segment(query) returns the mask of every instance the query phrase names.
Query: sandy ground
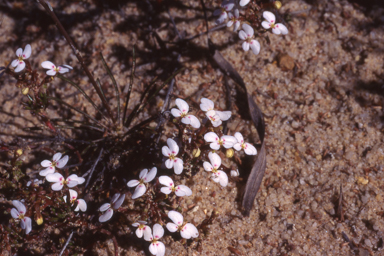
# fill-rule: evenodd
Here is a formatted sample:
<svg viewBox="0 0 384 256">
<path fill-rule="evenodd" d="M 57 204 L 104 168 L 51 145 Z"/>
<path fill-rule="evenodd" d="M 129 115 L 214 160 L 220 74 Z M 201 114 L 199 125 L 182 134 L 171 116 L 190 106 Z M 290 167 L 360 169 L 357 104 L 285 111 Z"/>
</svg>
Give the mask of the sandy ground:
<svg viewBox="0 0 384 256">
<path fill-rule="evenodd" d="M 198 247 L 195 243 L 185 246 L 177 239 L 167 235 L 164 241 L 169 255 L 383 255 L 384 217 L 384 139 L 383 135 L 384 37 L 384 8 L 361 5 L 347 1 L 284 1 L 280 13 L 290 13 L 289 36 L 269 35 L 271 43 L 261 40 L 261 53 L 257 56 L 243 51 L 238 36 L 229 29 L 211 33 L 211 39 L 239 72 L 265 115 L 266 124 L 267 170 L 249 218 L 242 217 L 239 205 L 239 185 L 232 181 L 225 190 L 209 179 L 203 171 L 193 177 L 193 195 L 184 202 L 185 206 L 196 204 L 197 210 L 186 215 L 186 220 L 198 224 L 214 211 L 218 211 L 218 217 L 211 226 L 211 232 Z M 145 85 L 156 75 L 162 76 L 176 58 L 178 51 L 163 53 L 154 37 L 153 30 L 165 41 L 178 40 L 166 11 L 156 12 L 143 1 L 91 1 L 73 2 L 61 1 L 52 4 L 69 33 L 85 57 L 94 75 L 99 78 L 112 96 L 113 88 L 106 82 L 108 78 L 97 56 L 98 52 L 102 52 L 113 71 L 122 92 L 129 79 L 133 44 L 137 47 L 137 75 L 133 98 L 137 103 Z M 14 59 L 16 49 L 30 42 L 33 50 L 32 64 L 36 66 L 47 58 L 55 63 L 72 65 L 76 69 L 70 74 L 97 100 L 74 55 L 51 21 L 33 1 L 3 1 L 0 5 L 0 66 Z M 174 93 L 197 102 L 203 97 L 211 96 L 225 110 L 223 75 L 199 50 L 206 49 L 206 36 L 201 36 L 180 49 L 181 63 L 188 68 L 178 78 Z M 19 107 L 22 96 L 13 79 L 2 77 L 1 82 L 1 141 L 12 141 L 12 136 L 26 134 L 21 128 L 40 124 L 29 113 Z M 179 1 L 170 5 L 170 12 L 183 36 L 188 37 L 204 31 L 202 10 L 199 1 Z M 149 255 L 146 243 L 124 245 L 124 239 L 119 239 L 119 251 L 121 255 Z M 63 82 L 56 81 L 49 89 L 55 95 L 69 95 L 75 91 Z M 107 239 L 93 248 L 93 254 L 112 255 L 113 243 Z M 243 122 L 235 110 L 234 119 L 228 127 L 234 132 L 239 122 L 245 135 L 252 132 L 251 125 Z M 343 201 L 344 221 L 336 214 L 341 185 L 344 194 Z M 284 67 L 283 56 L 288 54 L 295 67 Z M 207 1 L 207 9 L 214 10 L 221 1 Z M 163 99 L 159 96 L 157 108 L 162 105 Z M 48 113 L 59 116 L 55 108 Z M 214 27 L 214 19 L 210 19 L 210 26 Z"/>
</svg>

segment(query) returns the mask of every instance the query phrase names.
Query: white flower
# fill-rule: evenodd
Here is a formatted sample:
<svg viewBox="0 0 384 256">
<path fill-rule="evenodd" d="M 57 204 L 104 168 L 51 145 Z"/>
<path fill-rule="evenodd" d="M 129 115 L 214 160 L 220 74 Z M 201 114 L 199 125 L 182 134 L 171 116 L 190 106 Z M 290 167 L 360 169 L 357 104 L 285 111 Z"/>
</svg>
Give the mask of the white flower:
<svg viewBox="0 0 384 256">
<path fill-rule="evenodd" d="M 260 50 L 260 44 L 257 40 L 253 39 L 254 32 L 253 28 L 249 25 L 248 24 L 244 24 L 242 25 L 243 31 L 242 29 L 239 33 L 239 38 L 243 40 L 244 40 L 242 47 L 244 51 L 248 51 L 250 47 L 254 54 L 259 54 Z"/>
<path fill-rule="evenodd" d="M 52 161 L 47 160 L 43 160 L 41 163 L 41 166 L 46 167 L 48 167 L 38 173 L 42 176 L 46 176 L 48 174 L 54 173 L 55 172 L 55 168 L 63 168 L 67 163 L 69 158 L 66 154 L 63 158 L 61 153 L 58 153 L 54 154 Z"/>
<path fill-rule="evenodd" d="M 161 184 L 167 186 L 161 188 L 161 192 L 165 194 L 170 194 L 171 192 L 175 192 L 176 195 L 180 197 L 183 196 L 188 196 L 192 195 L 192 190 L 186 186 L 184 185 L 179 185 L 175 187 L 174 184 L 173 180 L 170 177 L 166 176 L 160 176 L 159 179 L 159 181 Z"/>
<path fill-rule="evenodd" d="M 132 224 L 133 227 L 138 227 L 135 232 L 138 238 L 142 238 L 143 236 L 143 235 L 148 237 L 149 236 L 151 235 L 151 230 L 149 226 L 146 225 L 144 225 L 148 223 L 145 221 L 140 221 L 140 220 L 135 223 Z"/>
<path fill-rule="evenodd" d="M 43 182 L 44 181 L 37 179 L 32 180 L 34 181 L 28 181 L 26 185 L 28 188 L 32 183 L 34 187 L 38 187 L 40 183 L 41 185 Z"/>
<path fill-rule="evenodd" d="M 173 139 L 169 138 L 168 137 L 167 142 L 168 146 L 163 146 L 162 149 L 162 153 L 164 156 L 170 158 L 165 161 L 165 166 L 169 169 L 174 168 L 175 175 L 176 174 L 180 174 L 183 170 L 183 160 L 179 158 L 176 157 L 179 151 L 179 148 L 177 144 Z"/>
<path fill-rule="evenodd" d="M 81 177 L 79 177 L 75 174 L 73 174 L 67 177 L 67 179 L 63 179 L 65 178 L 59 173 L 52 173 L 54 174 L 49 174 L 46 176 L 46 180 L 49 182 L 54 182 L 51 187 L 53 191 L 58 191 L 62 189 L 64 185 L 67 185 L 67 187 L 71 188 L 80 184 L 84 183 L 85 179 Z"/>
<path fill-rule="evenodd" d="M 154 166 L 148 174 L 148 169 L 144 169 L 140 172 L 139 176 L 140 180 L 130 180 L 127 184 L 128 187 L 133 187 L 137 186 L 132 196 L 132 199 L 135 199 L 141 197 L 146 191 L 146 187 L 145 183 L 147 183 L 153 180 L 155 177 L 157 173 L 157 168 L 155 167 Z"/>
<path fill-rule="evenodd" d="M 22 203 L 18 200 L 13 200 L 12 202 L 16 209 L 14 208 L 11 209 L 11 213 L 12 217 L 16 219 L 20 219 L 20 224 L 22 229 L 25 229 L 25 233 L 28 234 L 32 229 L 32 223 L 31 218 L 27 217 L 25 217 L 26 209 L 26 208 L 23 203 Z"/>
<path fill-rule="evenodd" d="M 261 25 L 266 29 L 272 28 L 272 32 L 275 34 L 281 34 L 285 35 L 288 34 L 288 30 L 286 26 L 281 23 L 276 23 L 275 25 L 276 18 L 275 20 L 275 15 L 271 12 L 267 11 L 263 11 L 263 16 L 266 20 L 267 21 L 263 21 Z"/>
<path fill-rule="evenodd" d="M 70 204 L 73 205 L 76 201 L 77 205 L 74 211 L 78 211 L 80 210 L 84 212 L 87 210 L 87 205 L 85 201 L 86 200 L 81 199 L 77 199 L 78 195 L 78 194 L 75 190 L 69 189 L 70 199 Z M 67 196 L 63 196 L 64 201 L 66 202 Z"/>
<path fill-rule="evenodd" d="M 204 140 L 207 142 L 211 142 L 210 147 L 215 150 L 219 150 L 220 148 L 220 146 L 222 146 L 228 149 L 229 148 L 233 147 L 233 145 L 237 142 L 235 137 L 227 135 L 223 135 L 220 139 L 217 134 L 213 132 L 208 132 L 208 133 L 204 135 Z"/>
<path fill-rule="evenodd" d="M 175 232 L 179 230 L 180 232 L 181 237 L 186 238 L 184 239 L 196 238 L 200 235 L 196 227 L 192 224 L 183 222 L 183 215 L 178 212 L 172 210 L 168 212 L 168 217 L 175 223 L 167 223 L 166 228 L 171 232 Z"/>
<path fill-rule="evenodd" d="M 255 147 L 249 143 L 244 143 L 244 139 L 241 133 L 237 132 L 236 131 L 235 135 L 234 135 L 237 140 L 237 143 L 232 147 L 236 150 L 239 151 L 242 149 L 244 149 L 244 152 L 248 155 L 256 155 L 257 153 L 257 151 Z"/>
<path fill-rule="evenodd" d="M 239 14 L 239 10 L 237 9 L 235 9 L 233 15 L 231 12 L 229 13 L 228 14 L 229 21 L 227 23 L 227 27 L 231 27 L 234 23 L 234 30 L 233 30 L 234 32 L 237 31 L 240 26 Z"/>
<path fill-rule="evenodd" d="M 239 5 L 243 7 L 243 6 L 247 5 L 250 1 L 251 0 L 240 0 Z"/>
<path fill-rule="evenodd" d="M 178 109 L 175 108 L 171 109 L 171 112 L 174 117 L 182 117 L 181 122 L 185 124 L 188 124 L 195 128 L 200 128 L 200 121 L 193 115 L 188 115 L 189 107 L 189 106 L 186 101 L 182 100 L 183 99 L 177 98 L 175 102 L 178 108 Z"/>
<path fill-rule="evenodd" d="M 71 66 L 67 65 L 56 66 L 56 65 L 49 61 L 45 61 L 41 63 L 41 66 L 46 69 L 50 69 L 46 72 L 47 75 L 52 76 L 56 75 L 57 72 L 62 73 L 60 74 L 66 73 L 73 69 Z"/>
<path fill-rule="evenodd" d="M 222 121 L 227 121 L 231 116 L 231 112 L 229 111 L 220 111 L 214 110 L 214 102 L 206 98 L 203 98 L 202 97 L 200 106 L 201 110 L 206 112 L 206 116 L 210 119 L 213 126 L 216 127 L 220 126 L 222 123 Z"/>
<path fill-rule="evenodd" d="M 25 64 L 24 60 L 29 58 L 31 54 L 31 48 L 30 44 L 27 44 L 25 47 L 24 52 L 20 47 L 16 52 L 16 56 L 17 54 L 18 59 L 13 60 L 11 64 L 12 67 L 15 67 L 15 72 L 19 72 L 23 70 L 24 69 L 26 64 Z"/>
<path fill-rule="evenodd" d="M 218 170 L 221 164 L 221 159 L 218 154 L 210 152 L 208 155 L 209 159 L 211 163 L 207 162 L 204 162 L 203 165 L 204 169 L 209 172 L 212 172 L 212 180 L 216 182 L 219 182 L 221 186 L 225 187 L 228 183 L 228 177 L 226 173 Z"/>
<path fill-rule="evenodd" d="M 122 204 L 123 203 L 125 198 L 125 194 L 120 195 L 120 193 L 116 193 L 113 197 L 112 196 L 111 203 L 106 203 L 102 205 L 99 209 L 99 211 L 104 212 L 99 218 L 99 222 L 105 222 L 112 218 L 113 213 L 113 209 L 117 210 Z"/>
<path fill-rule="evenodd" d="M 159 224 L 155 224 L 153 227 L 153 236 L 150 231 L 149 234 L 148 236 L 145 232 L 144 234 L 144 238 L 146 241 L 150 241 L 151 243 L 149 247 L 149 251 L 154 255 L 159 256 L 164 256 L 165 252 L 165 245 L 161 242 L 157 241 L 164 236 L 164 231 L 163 227 Z M 148 226 L 149 230 L 151 231 L 149 227 Z"/>
<path fill-rule="evenodd" d="M 239 172 L 237 168 L 236 170 L 231 170 L 230 174 L 231 174 L 232 177 L 238 177 L 239 176 Z"/>
<path fill-rule="evenodd" d="M 225 1 L 221 4 L 221 8 L 220 9 L 216 9 L 213 13 L 214 16 L 219 16 L 219 17 L 216 22 L 219 24 L 223 23 L 227 18 L 228 14 L 227 13 L 231 10 L 232 10 L 235 5 L 235 3 L 234 2 L 230 0 L 231 1 Z"/>
</svg>

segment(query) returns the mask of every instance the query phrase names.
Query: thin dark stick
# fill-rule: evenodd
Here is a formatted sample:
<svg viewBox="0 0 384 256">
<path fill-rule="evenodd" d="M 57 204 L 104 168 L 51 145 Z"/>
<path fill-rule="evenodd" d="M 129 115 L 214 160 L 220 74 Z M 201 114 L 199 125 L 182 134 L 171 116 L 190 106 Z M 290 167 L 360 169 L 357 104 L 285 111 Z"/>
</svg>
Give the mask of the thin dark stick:
<svg viewBox="0 0 384 256">
<path fill-rule="evenodd" d="M 89 183 L 93 173 L 101 157 L 103 152 L 103 148 L 102 147 L 99 153 L 99 155 L 91 169 L 90 174 L 85 185 L 84 189 L 87 188 L 87 187 Z"/>
<path fill-rule="evenodd" d="M 132 89 L 133 83 L 134 75 L 136 68 L 135 48 L 135 47 L 136 46 L 133 46 L 132 53 L 132 66 L 130 80 L 128 91 L 126 98 L 124 111 L 123 118 L 123 124 L 125 124 L 126 115 L 128 107 L 130 97 Z"/>
<path fill-rule="evenodd" d="M 66 39 L 80 63 L 83 69 L 90 80 L 90 81 L 97 93 L 108 113 L 110 117 L 114 124 L 116 124 L 116 121 L 112 114 L 112 112 L 108 104 L 104 98 L 102 97 L 102 93 L 98 87 L 96 82 L 94 78 L 85 64 L 83 59 L 79 51 L 75 46 L 72 40 L 53 11 L 53 9 L 46 1 L 42 0 L 35 0 L 39 3 L 43 6 L 43 7 L 48 13 L 54 21 L 56 26 L 62 34 Z"/>
<path fill-rule="evenodd" d="M 62 249 L 59 255 L 59 256 L 63 256 L 61 255 L 63 254 L 71 239 L 74 233 L 74 231 L 72 231 Z"/>
</svg>

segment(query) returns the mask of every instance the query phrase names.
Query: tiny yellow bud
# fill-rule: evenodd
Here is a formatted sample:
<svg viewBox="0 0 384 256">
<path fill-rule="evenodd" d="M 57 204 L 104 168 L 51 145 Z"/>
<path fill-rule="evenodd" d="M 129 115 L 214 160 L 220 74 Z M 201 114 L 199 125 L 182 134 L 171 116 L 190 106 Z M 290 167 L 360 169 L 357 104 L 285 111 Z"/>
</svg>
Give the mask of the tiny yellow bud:
<svg viewBox="0 0 384 256">
<path fill-rule="evenodd" d="M 280 1 L 276 1 L 275 0 L 274 5 L 276 9 L 280 9 L 282 7 L 282 3 Z"/>
<path fill-rule="evenodd" d="M 19 156 L 23 154 L 23 150 L 21 149 L 17 149 L 16 152 L 18 156 L 19 154 Z"/>
<path fill-rule="evenodd" d="M 43 223 L 43 219 L 41 215 L 40 217 L 37 218 L 36 221 L 37 224 L 40 225 Z"/>
<path fill-rule="evenodd" d="M 234 151 L 231 147 L 230 149 L 227 149 L 226 152 L 226 157 L 229 158 L 233 157 L 234 153 Z"/>
<path fill-rule="evenodd" d="M 29 91 L 29 88 L 25 87 L 27 88 L 23 88 L 22 91 L 23 96 L 24 95 L 27 95 Z"/>
<path fill-rule="evenodd" d="M 194 149 L 192 153 L 195 158 L 199 157 L 201 152 L 202 151 L 198 148 L 196 149 Z"/>
</svg>

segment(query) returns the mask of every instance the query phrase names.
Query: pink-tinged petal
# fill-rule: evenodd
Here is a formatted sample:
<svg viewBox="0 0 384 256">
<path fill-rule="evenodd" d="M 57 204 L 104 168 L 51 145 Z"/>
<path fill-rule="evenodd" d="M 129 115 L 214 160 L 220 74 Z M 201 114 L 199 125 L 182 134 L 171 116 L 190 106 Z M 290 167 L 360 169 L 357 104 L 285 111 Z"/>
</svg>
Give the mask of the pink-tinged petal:
<svg viewBox="0 0 384 256">
<path fill-rule="evenodd" d="M 180 232 L 181 237 L 182 237 L 186 239 L 194 238 L 198 237 L 199 233 L 197 229 L 193 224 L 187 223 Z"/>
<path fill-rule="evenodd" d="M 52 159 L 54 159 L 52 160 L 56 162 L 61 159 L 62 155 L 62 153 L 58 153 L 54 154 L 54 155 Z"/>
<path fill-rule="evenodd" d="M 173 223 L 170 222 L 166 224 L 167 229 L 171 232 L 172 232 L 172 233 L 177 231 L 178 229 L 178 225 L 177 225 Z"/>
<path fill-rule="evenodd" d="M 137 180 L 130 180 L 127 184 L 128 187 L 134 187 L 138 185 L 139 184 L 141 183 Z"/>
<path fill-rule="evenodd" d="M 225 4 L 223 2 L 222 7 L 224 7 L 225 10 L 228 11 L 232 10 L 235 5 L 231 0 L 230 2 Z"/>
<path fill-rule="evenodd" d="M 213 166 L 208 162 L 204 162 L 203 165 L 204 169 L 209 172 L 213 170 Z"/>
<path fill-rule="evenodd" d="M 19 61 L 20 60 L 16 59 L 12 61 L 11 64 L 12 67 L 16 67 L 19 63 Z"/>
<path fill-rule="evenodd" d="M 213 153 L 211 151 L 208 155 L 208 157 L 210 160 L 210 161 L 214 168 L 216 168 L 216 169 L 220 167 L 221 163 L 221 159 L 217 153 Z"/>
<path fill-rule="evenodd" d="M 138 185 L 140 186 L 137 186 L 132 196 L 132 199 L 136 199 L 142 196 L 146 191 L 146 186 L 142 184 Z"/>
<path fill-rule="evenodd" d="M 175 194 L 180 197 L 183 196 L 188 196 L 192 195 L 192 190 L 188 187 L 184 185 L 179 185 L 176 187 Z"/>
<path fill-rule="evenodd" d="M 245 23 L 242 25 L 242 28 L 246 34 L 248 38 L 249 37 L 252 37 L 254 35 L 254 31 L 252 27 L 249 25 Z"/>
<path fill-rule="evenodd" d="M 174 185 L 173 181 L 170 177 L 166 176 L 160 176 L 159 179 L 159 183 L 168 187 L 170 187 Z"/>
<path fill-rule="evenodd" d="M 157 255 L 158 250 L 158 246 L 159 242 L 157 240 L 156 242 L 152 242 L 149 247 L 149 251 L 153 254 L 151 255 Z"/>
<path fill-rule="evenodd" d="M 238 143 L 243 143 L 244 141 L 244 139 L 241 133 L 240 132 L 236 132 L 234 135 L 234 136 L 236 139 Z"/>
<path fill-rule="evenodd" d="M 150 227 L 148 226 L 146 226 L 146 228 L 144 232 L 144 240 L 148 241 L 152 241 L 153 237 L 152 236 L 152 231 Z"/>
<path fill-rule="evenodd" d="M 236 9 L 234 11 L 234 16 L 237 18 L 239 18 L 239 11 L 240 10 Z"/>
<path fill-rule="evenodd" d="M 65 196 L 67 195 L 63 196 L 63 199 L 66 204 L 67 200 L 67 196 Z"/>
<path fill-rule="evenodd" d="M 222 11 L 221 9 L 215 9 L 213 13 L 213 16 L 217 16 L 221 15 Z"/>
<path fill-rule="evenodd" d="M 219 17 L 216 21 L 217 24 L 222 24 L 227 18 L 227 14 L 226 12 L 222 12 Z"/>
<path fill-rule="evenodd" d="M 213 132 L 209 132 L 204 135 L 204 140 L 207 142 L 217 142 L 219 139 L 218 135 L 215 133 Z"/>
<path fill-rule="evenodd" d="M 25 47 L 24 51 L 23 52 L 23 57 L 24 59 L 28 59 L 30 57 L 31 53 L 31 45 L 29 44 L 28 43 Z"/>
<path fill-rule="evenodd" d="M 232 177 L 238 177 L 239 176 L 239 172 L 238 169 L 236 170 L 231 170 L 230 174 L 231 174 Z"/>
<path fill-rule="evenodd" d="M 22 71 L 25 67 L 26 65 L 24 61 L 20 61 L 18 65 L 15 69 L 14 72 L 17 72 L 15 73 Z"/>
<path fill-rule="evenodd" d="M 61 74 L 62 74 L 66 73 L 70 71 L 71 70 L 62 66 L 59 66 L 59 71 L 57 71 Z"/>
<path fill-rule="evenodd" d="M 99 222 L 105 222 L 109 220 L 113 215 L 113 211 L 110 207 L 106 212 L 99 217 Z"/>
<path fill-rule="evenodd" d="M 179 147 L 175 141 L 173 139 L 169 138 L 167 140 L 167 144 L 172 154 L 177 155 L 179 151 Z"/>
<path fill-rule="evenodd" d="M 181 111 L 175 108 L 172 108 L 171 110 L 171 114 L 175 117 L 180 117 L 181 115 Z"/>
<path fill-rule="evenodd" d="M 249 143 L 245 143 L 246 147 L 245 145 L 244 152 L 248 155 L 255 155 L 257 154 L 257 150 L 254 146 Z"/>
<path fill-rule="evenodd" d="M 166 168 L 170 169 L 173 168 L 174 164 L 174 161 L 170 159 L 169 159 L 165 161 L 165 164 Z"/>
<path fill-rule="evenodd" d="M 140 172 L 139 177 L 141 179 L 142 179 L 147 175 L 148 171 L 148 169 L 144 169 Z"/>
<path fill-rule="evenodd" d="M 272 28 L 272 32 L 277 35 L 281 34 L 281 32 L 279 28 L 275 26 L 276 27 Z"/>
<path fill-rule="evenodd" d="M 19 212 L 14 208 L 11 209 L 11 214 L 13 218 L 18 219 L 19 217 Z"/>
<path fill-rule="evenodd" d="M 214 109 L 214 105 L 213 101 L 210 100 L 206 98 L 203 98 L 199 101 L 201 101 L 200 107 L 202 111 L 209 111 Z"/>
<path fill-rule="evenodd" d="M 163 187 L 160 189 L 162 193 L 166 194 L 170 194 L 172 192 L 172 188 L 170 187 Z"/>
<path fill-rule="evenodd" d="M 56 71 L 54 70 L 48 70 L 46 73 L 47 75 L 52 76 L 56 75 Z"/>
<path fill-rule="evenodd" d="M 179 226 L 183 224 L 183 218 L 182 214 L 176 211 L 175 211 L 172 210 L 168 212 L 168 216 L 175 224 Z"/>
<path fill-rule="evenodd" d="M 32 228 L 32 223 L 31 218 L 27 217 L 25 217 L 21 222 L 25 223 L 25 233 L 28 234 L 31 232 Z"/>
<path fill-rule="evenodd" d="M 59 173 L 52 173 L 54 174 L 49 174 L 46 176 L 46 180 L 49 182 L 60 182 L 64 181 L 64 177 Z"/>
<path fill-rule="evenodd" d="M 77 199 L 78 195 L 77 191 L 70 189 L 69 190 L 70 200 Z"/>
<path fill-rule="evenodd" d="M 66 68 L 70 70 L 71 70 L 74 68 L 66 64 L 63 65 L 60 66 Z"/>
<path fill-rule="evenodd" d="M 233 24 L 234 23 L 233 20 L 229 20 L 227 23 L 227 27 L 231 27 Z M 233 16 L 230 12 L 228 16 L 229 16 L 229 19 L 232 19 Z"/>
<path fill-rule="evenodd" d="M 227 121 L 231 116 L 231 111 L 216 111 L 216 113 L 222 121 Z"/>
<path fill-rule="evenodd" d="M 63 184 L 62 182 L 59 182 L 52 184 L 51 189 L 55 191 L 59 191 L 63 188 Z M 75 182 L 75 186 L 77 183 L 78 182 Z M 69 187 L 69 184 L 68 185 Z"/>
<path fill-rule="evenodd" d="M 247 5 L 250 1 L 251 0 L 240 0 L 239 5 L 243 7 L 243 6 Z"/>
<path fill-rule="evenodd" d="M 234 26 L 234 30 L 232 31 L 236 32 L 239 28 L 241 24 L 240 21 L 236 21 Z"/>
<path fill-rule="evenodd" d="M 213 127 L 217 127 L 221 125 L 222 124 L 222 120 L 221 122 L 220 118 L 218 118 L 218 115 L 216 121 L 212 121 L 211 119 L 211 122 Z"/>
<path fill-rule="evenodd" d="M 12 203 L 17 209 L 19 214 L 25 214 L 26 212 L 26 208 L 24 204 L 18 200 L 13 200 Z"/>
<path fill-rule="evenodd" d="M 157 173 L 157 168 L 155 167 L 153 167 L 144 178 L 144 182 L 147 183 L 153 180 L 155 177 Z"/>
<path fill-rule="evenodd" d="M 75 174 L 73 174 L 67 177 L 67 181 L 75 181 L 79 184 L 81 184 L 85 182 L 85 179 L 81 177 L 79 177 Z"/>
<path fill-rule="evenodd" d="M 178 98 L 175 102 L 177 106 L 183 114 L 184 113 L 188 113 L 189 109 L 189 104 L 188 106 L 187 102 L 182 99 Z"/>
<path fill-rule="evenodd" d="M 249 49 L 249 43 L 245 41 L 244 43 L 243 41 L 242 47 L 244 51 L 248 51 Z"/>
<path fill-rule="evenodd" d="M 272 12 L 266 11 L 263 12 L 263 17 L 270 23 L 275 23 L 275 16 Z"/>
<path fill-rule="evenodd" d="M 79 183 L 75 180 L 74 180 L 67 181 L 67 185 L 66 183 L 67 187 L 71 188 L 77 186 Z"/>
<path fill-rule="evenodd" d="M 192 127 L 197 129 L 200 128 L 201 125 L 199 119 L 193 115 L 189 115 L 186 117 L 190 120 L 190 124 Z"/>
<path fill-rule="evenodd" d="M 45 167 L 49 167 L 52 166 L 52 162 L 48 160 L 44 160 L 41 162 L 41 166 Z"/>
<path fill-rule="evenodd" d="M 46 175 L 51 174 L 55 172 L 55 167 L 49 167 L 45 169 L 40 171 L 39 174 L 39 175 L 44 176 L 48 176 Z"/>
<path fill-rule="evenodd" d="M 111 199 L 111 204 L 115 203 L 119 198 L 120 197 L 120 193 L 115 193 Z"/>
<path fill-rule="evenodd" d="M 285 35 L 289 33 L 287 32 L 289 32 L 287 28 L 284 24 L 280 23 L 277 23 L 276 26 L 281 32 L 281 34 Z"/>
<path fill-rule="evenodd" d="M 174 161 L 174 171 L 176 175 L 177 173 L 177 175 L 182 173 L 183 169 L 183 162 L 180 158 L 176 158 Z"/>
<path fill-rule="evenodd" d="M 165 246 L 162 242 L 158 241 L 157 242 L 157 246 L 156 244 L 157 248 L 157 251 L 156 256 L 164 256 L 165 254 Z"/>
<path fill-rule="evenodd" d="M 18 57 L 22 56 L 23 51 L 22 48 L 18 48 L 16 52 L 16 56 Z"/>
<path fill-rule="evenodd" d="M 227 135 L 223 135 L 221 138 L 222 141 L 223 139 L 223 146 L 228 149 L 229 148 L 231 148 L 237 141 L 235 137 Z"/>
<path fill-rule="evenodd" d="M 144 233 L 144 230 L 139 228 L 137 229 L 136 229 L 135 233 L 138 238 L 142 238 Z"/>
<path fill-rule="evenodd" d="M 188 125 L 192 122 L 191 121 L 188 117 L 185 117 L 181 119 L 181 122 Z"/>
<path fill-rule="evenodd" d="M 118 209 L 123 203 L 125 198 L 125 194 L 121 194 L 123 195 L 120 195 L 118 199 L 113 203 L 113 207 L 114 209 Z"/>
<path fill-rule="evenodd" d="M 20 225 L 22 229 L 25 229 L 26 228 L 26 224 L 23 218 L 20 222 Z"/>
<path fill-rule="evenodd" d="M 102 205 L 99 209 L 99 211 L 103 212 L 109 209 L 110 207 L 111 209 L 111 204 L 110 203 L 106 203 Z"/>
<path fill-rule="evenodd" d="M 67 163 L 69 159 L 68 155 L 65 155 L 63 158 L 58 161 L 57 160 L 57 165 L 55 165 L 59 168 L 63 168 Z"/>
<path fill-rule="evenodd" d="M 220 185 L 224 187 L 226 187 L 228 183 L 228 177 L 226 173 L 222 171 L 217 171 L 219 172 L 215 175 L 218 177 Z"/>
<path fill-rule="evenodd" d="M 240 30 L 239 33 L 239 38 L 242 40 L 246 40 L 247 38 L 247 34 L 242 30 Z"/>
<path fill-rule="evenodd" d="M 261 24 L 263 28 L 268 29 L 271 27 L 271 23 L 267 22 L 268 21 L 263 21 Z"/>
<path fill-rule="evenodd" d="M 78 199 L 77 202 L 78 204 L 75 210 L 75 211 L 79 211 L 80 210 L 84 212 L 87 210 L 87 205 L 85 201 L 86 200 L 80 199 Z"/>
<path fill-rule="evenodd" d="M 168 157 L 171 153 L 170 149 L 166 146 L 163 146 L 162 149 L 162 154 L 166 157 Z"/>
<path fill-rule="evenodd" d="M 41 65 L 43 68 L 52 70 L 56 68 L 55 64 L 51 63 L 53 62 L 47 61 L 45 61 L 41 63 Z"/>
<path fill-rule="evenodd" d="M 240 143 L 237 143 L 233 145 L 233 147 L 236 151 L 240 151 L 242 148 Z"/>
<path fill-rule="evenodd" d="M 162 238 L 164 234 L 164 230 L 162 226 L 161 225 L 156 223 L 155 225 L 154 223 L 153 230 L 153 237 L 154 239 L 158 239 Z"/>
</svg>

